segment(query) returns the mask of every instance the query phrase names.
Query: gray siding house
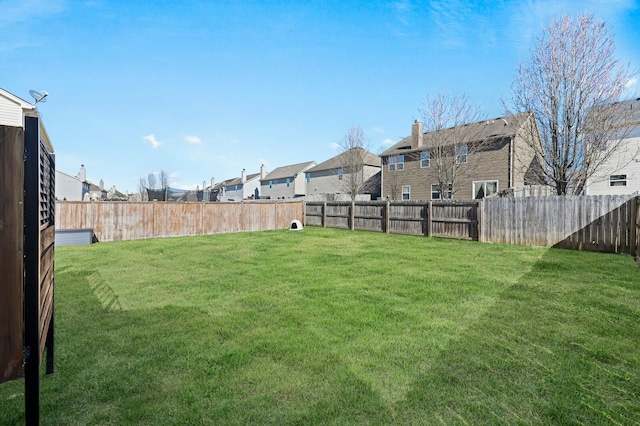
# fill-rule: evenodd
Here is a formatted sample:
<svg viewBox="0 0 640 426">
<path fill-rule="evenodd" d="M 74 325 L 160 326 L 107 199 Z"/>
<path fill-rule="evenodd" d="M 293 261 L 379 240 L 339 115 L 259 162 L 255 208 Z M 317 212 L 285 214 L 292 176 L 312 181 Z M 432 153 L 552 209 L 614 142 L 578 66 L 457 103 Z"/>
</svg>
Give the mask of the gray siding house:
<svg viewBox="0 0 640 426">
<path fill-rule="evenodd" d="M 260 180 L 260 196 L 272 199 L 287 199 L 304 196 L 306 192 L 307 183 L 305 177 L 305 172 L 309 169 L 316 165 L 315 160 L 302 163 L 294 164 L 277 168 Z"/>
<path fill-rule="evenodd" d="M 306 195 L 307 200 L 350 200 L 349 191 L 350 173 L 349 160 L 349 152 L 345 151 L 309 169 L 304 173 L 307 184 Z M 361 148 L 353 148 L 360 151 L 359 155 L 363 159 L 362 175 L 356 178 L 359 187 L 357 199 L 376 199 L 380 194 L 380 180 L 378 175 L 381 171 L 381 159 L 376 155 Z"/>
</svg>

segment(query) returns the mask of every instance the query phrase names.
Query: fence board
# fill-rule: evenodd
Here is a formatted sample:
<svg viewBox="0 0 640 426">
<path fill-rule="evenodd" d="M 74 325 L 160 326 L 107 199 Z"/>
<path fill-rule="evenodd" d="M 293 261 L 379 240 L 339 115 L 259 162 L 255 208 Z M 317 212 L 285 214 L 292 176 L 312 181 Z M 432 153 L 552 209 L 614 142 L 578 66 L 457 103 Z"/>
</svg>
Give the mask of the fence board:
<svg viewBox="0 0 640 426">
<path fill-rule="evenodd" d="M 631 253 L 632 248 L 631 233 L 631 200 L 629 196 L 608 195 L 610 196 L 584 196 L 509 198 L 495 198 L 483 200 L 483 241 L 514 244 L 554 247 L 592 251 L 623 253 Z"/>
<path fill-rule="evenodd" d="M 23 372 L 23 251 L 23 193 L 24 171 L 24 131 L 20 127 L 0 126 L 0 193 L 2 197 L 0 204 L 0 246 L 2 250 L 0 257 L 0 316 L 0 383 L 20 377 Z"/>
<path fill-rule="evenodd" d="M 286 229 L 293 219 L 301 220 L 303 216 L 303 201 L 287 202 L 272 202 L 217 203 L 175 202 L 56 202 L 56 229 L 92 228 L 98 241 L 115 241 L 177 236 L 182 236 L 278 229 Z"/>
</svg>

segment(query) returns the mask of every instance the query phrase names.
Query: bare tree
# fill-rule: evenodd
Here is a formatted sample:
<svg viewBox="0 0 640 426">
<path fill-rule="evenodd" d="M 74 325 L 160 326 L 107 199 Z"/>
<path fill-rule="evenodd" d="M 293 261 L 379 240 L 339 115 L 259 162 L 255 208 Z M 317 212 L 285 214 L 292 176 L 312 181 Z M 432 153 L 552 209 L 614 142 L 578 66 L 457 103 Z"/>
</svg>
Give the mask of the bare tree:
<svg viewBox="0 0 640 426">
<path fill-rule="evenodd" d="M 142 200 L 148 200 L 148 190 L 161 190 L 166 189 L 169 185 L 169 176 L 167 172 L 163 169 L 158 172 L 153 172 L 149 173 L 146 177 L 139 178 L 138 189 L 140 195 Z"/>
<path fill-rule="evenodd" d="M 365 185 L 369 177 L 365 172 L 365 167 L 367 160 L 369 141 L 360 125 L 353 125 L 344 136 L 339 144 L 341 169 L 337 172 L 340 180 L 340 186 L 343 191 L 350 196 L 351 200 L 355 200 L 356 197 L 361 191 L 366 190 Z"/>
<path fill-rule="evenodd" d="M 480 108 L 472 104 L 465 94 L 440 94 L 432 97 L 428 95 L 423 108 L 419 109 L 423 123 L 425 134 L 415 136 L 423 138 L 422 144 L 421 161 L 428 161 L 435 174 L 436 186 L 442 198 L 452 198 L 459 188 L 458 182 L 467 177 L 473 170 L 473 166 L 469 162 L 475 161 L 477 157 L 472 154 L 484 148 L 485 141 L 479 138 L 479 126 L 465 126 L 468 124 L 480 121 L 483 117 Z"/>
<path fill-rule="evenodd" d="M 558 195 L 581 193 L 588 178 L 595 177 L 612 158 L 624 158 L 630 162 L 633 156 L 619 155 L 624 146 L 625 129 L 623 125 L 631 117 L 625 117 L 626 112 L 615 104 L 625 91 L 625 86 L 633 75 L 628 65 L 621 65 L 614 57 L 615 45 L 607 25 L 590 14 L 581 14 L 574 18 L 565 15 L 549 24 L 530 50 L 531 56 L 528 62 L 520 64 L 512 88 L 513 99 L 503 102 L 506 111 L 534 112 L 538 127 L 532 130 L 540 133 L 539 143 L 530 143 L 538 159 L 543 180 L 554 187 Z M 531 136 L 528 141 L 538 141 Z"/>
<path fill-rule="evenodd" d="M 165 188 L 169 186 L 169 176 L 167 172 L 163 169 L 158 173 L 158 178 L 160 186 L 160 189 Z"/>
</svg>

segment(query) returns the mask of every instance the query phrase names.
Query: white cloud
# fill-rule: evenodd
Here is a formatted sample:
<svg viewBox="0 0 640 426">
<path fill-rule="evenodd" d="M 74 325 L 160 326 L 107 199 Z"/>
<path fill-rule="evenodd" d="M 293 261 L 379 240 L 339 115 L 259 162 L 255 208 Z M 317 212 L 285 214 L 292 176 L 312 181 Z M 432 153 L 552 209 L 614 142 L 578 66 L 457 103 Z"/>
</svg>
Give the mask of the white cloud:
<svg viewBox="0 0 640 426">
<path fill-rule="evenodd" d="M 388 139 L 384 139 L 382 142 L 383 145 L 393 145 L 394 143 L 395 142 L 391 139 L 387 138 Z"/>
<path fill-rule="evenodd" d="M 340 146 L 338 143 L 333 142 L 328 145 L 334 150 L 338 150 Z"/>
<path fill-rule="evenodd" d="M 637 83 L 637 78 L 633 77 L 635 78 L 632 78 L 626 82 L 625 87 L 628 88 L 635 86 Z"/>
<path fill-rule="evenodd" d="M 185 139 L 185 141 L 191 144 L 201 144 L 202 142 L 202 141 L 199 137 L 195 136 L 186 136 Z"/>
<path fill-rule="evenodd" d="M 238 144 L 239 142 L 239 140 L 237 139 L 231 139 L 230 138 L 229 143 L 234 144 Z"/>
<path fill-rule="evenodd" d="M 154 135 L 155 134 L 152 134 L 145 136 L 142 138 L 150 142 L 153 148 L 157 148 L 163 143 L 159 141 L 158 141 Z"/>
<path fill-rule="evenodd" d="M 384 128 L 378 127 L 374 127 L 372 130 L 376 133 L 385 133 Z"/>
</svg>

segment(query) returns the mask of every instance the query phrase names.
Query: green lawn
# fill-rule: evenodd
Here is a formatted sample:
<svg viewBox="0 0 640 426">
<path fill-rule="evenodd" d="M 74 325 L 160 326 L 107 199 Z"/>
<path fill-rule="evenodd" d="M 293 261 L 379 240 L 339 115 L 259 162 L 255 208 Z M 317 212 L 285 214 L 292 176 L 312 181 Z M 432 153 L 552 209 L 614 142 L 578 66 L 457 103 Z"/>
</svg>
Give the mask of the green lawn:
<svg viewBox="0 0 640 426">
<path fill-rule="evenodd" d="M 41 378 L 41 423 L 45 425 L 236 424 L 640 424 L 640 269 L 629 256 L 579 252 L 306 227 L 302 232 L 277 231 L 97 244 L 56 248 L 56 373 Z M 24 383 L 20 380 L 0 385 L 0 425 L 23 424 Z"/>
</svg>

